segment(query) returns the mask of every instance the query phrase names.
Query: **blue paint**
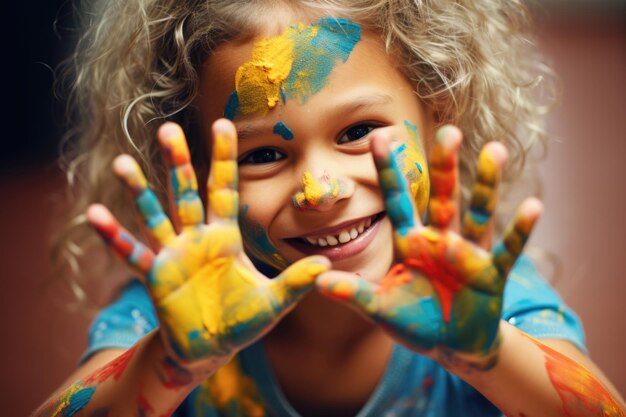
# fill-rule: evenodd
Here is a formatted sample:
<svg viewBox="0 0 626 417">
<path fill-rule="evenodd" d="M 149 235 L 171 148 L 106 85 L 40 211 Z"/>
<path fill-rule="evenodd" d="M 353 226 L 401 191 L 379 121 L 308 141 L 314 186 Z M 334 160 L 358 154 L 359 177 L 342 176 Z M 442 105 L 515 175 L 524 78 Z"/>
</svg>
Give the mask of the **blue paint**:
<svg viewBox="0 0 626 417">
<path fill-rule="evenodd" d="M 82 409 L 88 404 L 96 389 L 96 387 L 90 387 L 88 388 L 84 388 L 78 391 L 71 395 L 69 402 L 67 406 L 63 411 L 63 417 L 71 417 Z"/>
<path fill-rule="evenodd" d="M 273 133 L 276 134 L 280 135 L 283 139 L 288 140 L 294 139 L 294 135 L 290 128 L 285 125 L 282 121 L 280 121 L 274 125 L 273 129 Z"/>
<path fill-rule="evenodd" d="M 239 98 L 236 90 L 231 93 L 231 94 L 224 110 L 224 117 L 232 121 L 235 119 L 236 114 L 239 107 Z"/>
<path fill-rule="evenodd" d="M 324 18 L 306 28 L 304 32 L 313 30 L 313 27 L 318 27 L 316 36 L 312 39 L 308 36 L 303 36 L 299 34 L 293 38 L 294 43 L 293 60 L 291 71 L 285 83 L 284 91 L 289 99 L 296 99 L 301 103 L 305 103 L 309 96 L 317 93 L 325 86 L 327 79 L 337 63 L 345 63 L 356 44 L 361 38 L 361 26 L 345 19 Z"/>
<path fill-rule="evenodd" d="M 379 175 L 382 178 L 380 182 L 385 202 L 385 206 L 391 221 L 398 233 L 404 236 L 415 226 L 413 215 L 413 209 L 412 200 L 406 179 L 402 174 L 394 157 L 390 155 L 389 160 L 389 165 L 382 170 Z"/>
<path fill-rule="evenodd" d="M 253 222 L 248 216 L 249 205 L 244 204 L 241 209 L 239 215 L 239 224 L 246 251 L 249 256 L 279 270 L 285 270 L 287 263 L 284 259 L 273 246 L 261 225 L 257 222 Z"/>
<path fill-rule="evenodd" d="M 423 172 L 423 170 L 421 164 L 420 165 L 417 161 L 415 164 L 417 168 L 421 175 Z"/>
<path fill-rule="evenodd" d="M 145 189 L 136 199 L 136 206 L 142 216 L 145 220 L 147 226 L 150 230 L 154 230 L 156 228 L 168 219 L 163 211 L 160 203 L 153 191 L 149 189 Z"/>
</svg>

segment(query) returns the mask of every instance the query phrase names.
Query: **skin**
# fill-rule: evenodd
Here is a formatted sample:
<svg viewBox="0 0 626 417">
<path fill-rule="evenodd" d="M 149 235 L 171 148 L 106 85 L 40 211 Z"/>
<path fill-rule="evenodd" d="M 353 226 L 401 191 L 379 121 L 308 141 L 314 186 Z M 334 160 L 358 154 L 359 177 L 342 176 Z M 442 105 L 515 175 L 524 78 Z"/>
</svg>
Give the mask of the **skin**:
<svg viewBox="0 0 626 417">
<path fill-rule="evenodd" d="M 198 195 L 197 184 L 181 128 L 168 122 L 157 133 L 171 170 L 173 210 L 166 216 L 135 161 L 126 155 L 117 159 L 113 169 L 130 191 L 152 245 L 150 249 L 124 230 L 106 208 L 95 204 L 87 211 L 89 221 L 116 253 L 144 276 L 162 326 L 141 340 L 133 351 L 101 372 L 95 368 L 117 356 L 119 351 L 100 352 L 71 377 L 75 382 L 56 398 L 66 399 L 90 382 L 94 392 L 75 407 L 52 401 L 56 408 L 44 407 L 38 415 L 65 415 L 69 412 L 148 415 L 167 415 L 197 386 L 211 376 L 228 381 L 235 365 L 225 365 L 238 351 L 263 336 L 271 365 L 289 401 L 304 415 L 352 415 L 366 402 L 384 371 L 393 340 L 430 357 L 466 381 L 502 409 L 529 416 L 580 415 L 563 402 L 563 393 L 588 396 L 563 386 L 563 375 L 596 380 L 595 375 L 583 373 L 577 361 L 569 361 L 566 374 L 548 364 L 562 360 L 499 319 L 505 279 L 541 211 L 541 204 L 533 198 L 521 204 L 512 226 L 494 246 L 490 240 L 498 183 L 507 152 L 495 142 L 484 147 L 469 211 L 462 224 L 459 218 L 458 155 L 461 133 L 451 126 L 440 131 L 434 143 L 415 143 L 416 138 L 432 137 L 433 119 L 412 92 L 412 88 L 374 35 L 364 32 L 347 60 L 334 68 L 321 89 L 305 99 L 271 101 L 274 107 L 235 116 L 235 125 L 219 119 L 205 135 L 213 144 L 206 213 Z M 333 261 L 333 272 L 323 257 L 305 257 L 287 239 L 383 211 L 387 211 L 371 244 L 358 254 Z M 213 120 L 222 114 L 235 86 L 236 71 L 247 63 L 258 40 L 222 45 L 207 61 L 201 75 L 202 89 L 197 103 L 202 120 Z M 271 281 L 256 270 L 245 253 L 239 207 L 245 208 L 244 220 L 263 237 L 267 250 L 250 251 L 269 263 L 279 261 L 292 265 Z M 269 147 L 285 156 L 264 164 L 249 163 L 249 153 Z M 373 127 L 367 134 L 344 141 L 345 132 L 358 124 Z M 271 130 L 281 120 L 295 133 L 288 142 Z M 577 360 L 584 356 L 569 344 L 550 343 Z M 312 291 L 317 276 L 317 288 L 328 297 L 348 302 L 359 314 Z M 214 397 L 227 406 L 236 392 L 226 389 Z M 260 415 L 255 401 L 239 405 Z M 430 166 L 425 163 L 424 149 L 432 147 Z M 413 156 L 402 154 L 401 145 L 411 146 Z M 422 224 L 421 217 L 428 210 L 429 225 Z M 261 39 L 281 35 L 267 32 Z"/>
</svg>

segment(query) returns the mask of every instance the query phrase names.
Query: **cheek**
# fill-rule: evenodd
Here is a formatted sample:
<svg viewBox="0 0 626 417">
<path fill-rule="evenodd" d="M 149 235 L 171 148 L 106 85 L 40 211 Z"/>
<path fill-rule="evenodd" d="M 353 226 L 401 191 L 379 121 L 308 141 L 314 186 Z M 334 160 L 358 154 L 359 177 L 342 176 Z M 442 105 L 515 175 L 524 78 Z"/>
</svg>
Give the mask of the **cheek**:
<svg viewBox="0 0 626 417">
<path fill-rule="evenodd" d="M 287 267 L 287 262 L 285 259 L 272 244 L 267 233 L 267 225 L 263 225 L 260 221 L 254 219 L 254 213 L 249 204 L 244 204 L 240 207 L 239 218 L 239 225 L 246 252 L 251 257 L 261 261 L 277 269 L 282 270 Z"/>
<path fill-rule="evenodd" d="M 416 126 L 405 120 L 404 126 L 408 135 L 408 140 L 393 150 L 393 154 L 401 171 L 407 179 L 410 188 L 410 192 L 413 197 L 416 207 L 421 217 L 425 213 L 430 191 L 430 185 L 428 167 L 424 150 L 420 141 Z"/>
</svg>

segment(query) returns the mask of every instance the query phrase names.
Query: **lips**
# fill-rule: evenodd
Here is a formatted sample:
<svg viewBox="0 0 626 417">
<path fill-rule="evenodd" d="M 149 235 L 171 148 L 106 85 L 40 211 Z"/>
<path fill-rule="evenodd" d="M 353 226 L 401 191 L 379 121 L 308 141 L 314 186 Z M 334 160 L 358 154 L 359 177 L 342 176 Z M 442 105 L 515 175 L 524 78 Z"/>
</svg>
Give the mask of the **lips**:
<svg viewBox="0 0 626 417">
<path fill-rule="evenodd" d="M 365 249 L 374 238 L 380 226 L 381 221 L 385 216 L 384 211 L 375 215 L 364 218 L 358 221 L 328 230 L 296 238 L 284 239 L 288 243 L 299 251 L 308 255 L 322 255 L 326 256 L 331 260 L 339 260 L 359 253 Z"/>
</svg>

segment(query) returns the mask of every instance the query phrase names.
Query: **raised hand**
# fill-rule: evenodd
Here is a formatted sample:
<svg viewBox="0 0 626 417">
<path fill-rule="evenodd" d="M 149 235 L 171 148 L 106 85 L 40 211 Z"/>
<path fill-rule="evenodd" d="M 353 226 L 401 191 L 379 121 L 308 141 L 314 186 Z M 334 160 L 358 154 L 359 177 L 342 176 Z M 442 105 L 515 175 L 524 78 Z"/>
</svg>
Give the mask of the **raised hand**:
<svg viewBox="0 0 626 417">
<path fill-rule="evenodd" d="M 172 192 L 170 218 L 166 215 L 136 161 L 127 155 L 119 156 L 114 162 L 114 171 L 130 191 L 153 249 L 148 248 L 125 230 L 103 205 L 92 205 L 88 211 L 88 219 L 110 247 L 146 278 L 146 285 L 153 299 L 166 345 L 181 359 L 192 361 L 230 356 L 267 333 L 301 296 L 311 288 L 317 275 L 329 268 L 329 261 L 323 257 L 308 257 L 294 264 L 274 279 L 268 279 L 256 270 L 244 253 L 238 223 L 238 184 L 235 128 L 228 120 L 218 120 L 213 126 L 213 145 L 211 171 L 208 183 L 208 219 L 207 223 L 188 149 L 182 129 L 176 124 L 166 123 L 159 129 L 158 137 L 170 168 Z"/>
<path fill-rule="evenodd" d="M 469 209 L 464 218 L 461 234 L 459 217 L 458 154 L 461 142 L 461 131 L 448 125 L 439 131 L 432 152 L 430 170 L 432 191 L 428 209 L 429 226 L 423 225 L 413 203 L 406 181 L 389 152 L 388 139 L 382 136 L 372 137 L 372 151 L 376 165 L 388 215 L 394 227 L 394 243 L 397 262 L 382 280 L 374 282 L 346 273 L 329 272 L 318 278 L 317 287 L 328 296 L 351 303 L 381 325 L 398 341 L 447 365 L 458 363 L 476 368 L 487 368 L 493 364 L 497 353 L 502 297 L 507 275 L 521 252 L 542 207 L 538 200 L 530 198 L 521 205 L 512 223 L 499 241 L 491 248 L 490 237 L 502 167 L 506 158 L 506 149 L 495 141 L 485 146 L 480 155 L 476 183 L 473 190 Z"/>
</svg>

